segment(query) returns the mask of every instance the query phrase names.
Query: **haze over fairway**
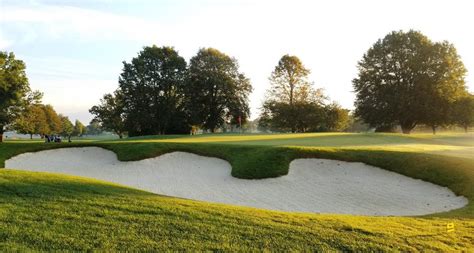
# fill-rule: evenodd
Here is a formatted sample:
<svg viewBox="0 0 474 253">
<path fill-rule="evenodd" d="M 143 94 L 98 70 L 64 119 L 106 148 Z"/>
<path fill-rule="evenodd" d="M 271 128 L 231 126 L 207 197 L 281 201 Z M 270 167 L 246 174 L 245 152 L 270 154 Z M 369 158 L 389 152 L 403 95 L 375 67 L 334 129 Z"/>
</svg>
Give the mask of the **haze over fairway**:
<svg viewBox="0 0 474 253">
<path fill-rule="evenodd" d="M 387 2 L 383 5 L 376 1 L 338 1 L 326 2 L 300 1 L 225 1 L 68 1 L 19 1 L 3 0 L 0 4 L 0 49 L 14 52 L 27 63 L 27 72 L 33 89 L 39 89 L 45 93 L 44 102 L 53 104 L 59 111 L 87 123 L 92 117 L 86 112 L 105 93 L 112 92 L 116 87 L 123 60 L 130 60 L 142 47 L 153 44 L 174 46 L 188 60 L 201 47 L 215 47 L 238 59 L 242 70 L 251 78 L 254 88 L 251 98 L 252 118 L 256 118 L 265 91 L 269 84 L 267 78 L 281 55 L 288 53 L 298 55 L 312 72 L 311 78 L 317 87 L 323 87 L 329 96 L 347 108 L 353 108 L 353 98 L 351 81 L 356 75 L 356 64 L 367 49 L 377 40 L 392 30 L 411 29 L 419 30 L 435 41 L 448 40 L 455 45 L 468 70 L 474 69 L 473 36 L 468 31 L 468 24 L 474 23 L 471 1 L 457 1 L 448 5 L 441 1 L 397 1 Z M 470 90 L 474 90 L 472 74 L 468 74 L 466 81 Z M 70 100 L 73 93 L 80 101 Z"/>
</svg>

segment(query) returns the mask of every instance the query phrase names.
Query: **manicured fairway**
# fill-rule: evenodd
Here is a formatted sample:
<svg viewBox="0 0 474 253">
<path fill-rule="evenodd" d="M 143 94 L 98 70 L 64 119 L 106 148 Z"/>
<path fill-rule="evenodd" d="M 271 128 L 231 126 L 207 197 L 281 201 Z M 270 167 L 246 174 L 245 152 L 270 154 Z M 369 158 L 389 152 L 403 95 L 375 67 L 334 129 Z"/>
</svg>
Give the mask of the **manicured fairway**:
<svg viewBox="0 0 474 253">
<path fill-rule="evenodd" d="M 350 134 L 306 134 L 286 135 L 228 135 L 176 136 L 169 138 L 151 137 L 112 141 L 80 142 L 69 144 L 45 144 L 37 142 L 9 142 L 0 144 L 0 168 L 6 158 L 23 152 L 70 146 L 99 146 L 116 152 L 120 160 L 137 160 L 177 150 L 223 158 L 231 163 L 233 176 L 244 178 L 259 178 L 272 177 L 287 174 L 290 160 L 301 157 L 313 157 L 362 162 L 448 187 L 456 193 L 466 196 L 470 202 L 466 207 L 449 212 L 422 217 L 370 217 L 323 214 L 303 214 L 278 212 L 222 205 L 165 197 L 93 180 L 53 174 L 0 170 L 0 249 L 37 250 L 59 249 L 80 250 L 96 249 L 113 250 L 141 249 L 146 250 L 172 249 L 177 250 L 248 250 L 252 249 L 295 250 L 435 250 L 474 249 L 474 155 L 472 151 L 474 141 L 473 134 L 425 135 Z"/>
</svg>

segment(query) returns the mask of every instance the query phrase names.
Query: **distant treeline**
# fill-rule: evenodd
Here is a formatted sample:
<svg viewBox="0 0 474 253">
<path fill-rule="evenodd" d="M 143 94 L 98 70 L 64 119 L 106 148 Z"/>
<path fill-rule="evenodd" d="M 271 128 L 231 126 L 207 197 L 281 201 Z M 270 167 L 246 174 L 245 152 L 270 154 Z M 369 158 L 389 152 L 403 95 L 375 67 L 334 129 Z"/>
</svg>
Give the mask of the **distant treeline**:
<svg viewBox="0 0 474 253">
<path fill-rule="evenodd" d="M 268 78 L 272 86 L 267 90 L 259 117 L 251 125 L 257 124 L 260 131 L 290 132 L 339 131 L 367 126 L 378 131 L 393 131 L 400 126 L 403 133 L 408 133 L 418 125 L 429 126 L 435 134 L 437 127 L 457 125 L 466 130 L 474 124 L 474 96 L 467 91 L 465 80 L 467 71 L 454 46 L 447 41 L 433 42 L 419 32 L 411 30 L 407 32 L 395 31 L 380 39 L 370 48 L 357 65 L 359 72 L 352 85 L 356 94 L 355 111 L 351 113 L 330 100 L 308 80 L 309 71 L 297 56 L 283 55 Z M 237 60 L 213 48 L 201 48 L 188 64 L 173 47 L 145 47 L 129 62 L 124 62 L 118 88 L 111 94 L 105 94 L 99 104 L 89 110 L 94 116 L 93 123 L 100 129 L 114 132 L 121 137 L 127 134 L 131 136 L 145 135 L 194 133 L 199 129 L 212 132 L 229 125 L 239 128 L 249 124 L 249 95 L 253 89 L 250 80 L 240 71 Z M 7 127 L 29 134 L 42 134 L 53 133 L 68 136 L 79 133 L 78 121 L 71 131 L 72 123 L 66 117 L 57 114 L 57 119 L 51 119 L 53 109 L 40 103 L 40 93 L 30 90 L 23 62 L 15 58 L 13 53 L 0 52 L 0 142 Z"/>
<path fill-rule="evenodd" d="M 150 46 L 143 49 L 130 63 L 124 62 L 123 70 L 119 78 L 119 87 L 114 93 L 104 95 L 99 105 L 93 107 L 89 110 L 103 126 L 121 136 L 127 132 L 129 136 L 161 134 L 189 133 L 199 129 L 214 132 L 225 125 L 235 125 L 237 128 L 247 123 L 249 116 L 248 96 L 252 90 L 251 82 L 239 69 L 237 60 L 213 48 L 201 48 L 196 56 L 192 57 L 189 64 L 171 47 Z M 335 104 L 325 104 L 326 99 L 320 90 L 314 89 L 307 79 L 309 72 L 297 57 L 285 55 L 281 59 L 272 75 L 271 80 L 274 85 L 264 106 L 264 112 L 259 127 L 275 131 L 337 131 L 346 128 L 348 120 L 348 112 Z M 285 86 L 293 87 L 288 95 Z"/>
</svg>

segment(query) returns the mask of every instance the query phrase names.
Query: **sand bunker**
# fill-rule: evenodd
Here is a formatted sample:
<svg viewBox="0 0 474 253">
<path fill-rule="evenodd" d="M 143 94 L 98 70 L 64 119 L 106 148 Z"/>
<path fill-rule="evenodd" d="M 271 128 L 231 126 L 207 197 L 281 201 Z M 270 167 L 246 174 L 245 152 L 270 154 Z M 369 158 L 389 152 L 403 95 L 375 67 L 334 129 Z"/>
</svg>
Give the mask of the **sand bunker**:
<svg viewBox="0 0 474 253">
<path fill-rule="evenodd" d="M 120 162 L 114 153 L 100 148 L 88 147 L 86 148 L 68 148 L 21 154 L 6 161 L 6 168 L 47 172 L 54 172 L 100 179 L 160 194 L 198 200 L 286 211 L 367 215 L 419 215 L 445 211 L 459 208 L 467 204 L 467 198 L 456 196 L 453 192 L 446 188 L 360 163 L 352 163 L 321 159 L 298 159 L 290 163 L 289 175 L 276 178 L 253 180 L 238 179 L 231 176 L 231 167 L 229 163 L 220 159 L 200 156 L 188 153 L 174 152 L 154 158 L 131 162 Z"/>
</svg>

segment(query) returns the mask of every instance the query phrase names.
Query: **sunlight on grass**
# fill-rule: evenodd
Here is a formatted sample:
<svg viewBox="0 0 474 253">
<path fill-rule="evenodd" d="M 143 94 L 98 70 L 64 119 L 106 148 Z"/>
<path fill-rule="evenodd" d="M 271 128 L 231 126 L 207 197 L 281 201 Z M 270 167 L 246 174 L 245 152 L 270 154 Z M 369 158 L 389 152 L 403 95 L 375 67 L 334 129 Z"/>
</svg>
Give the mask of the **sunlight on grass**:
<svg viewBox="0 0 474 253">
<path fill-rule="evenodd" d="M 44 143 L 40 141 L 9 141 L 0 145 L 0 168 L 8 158 L 21 153 L 64 147 L 98 146 L 114 151 L 121 161 L 145 159 L 174 151 L 183 151 L 225 159 L 232 165 L 232 175 L 241 178 L 265 178 L 287 175 L 290 161 L 297 158 L 322 158 L 364 163 L 448 187 L 456 193 L 470 199 L 466 207 L 448 212 L 421 217 L 371 217 L 342 215 L 289 213 L 223 205 L 166 197 L 89 179 L 52 174 L 0 170 L 0 248 L 20 251 L 37 250 L 62 250 L 85 251 L 89 250 L 122 251 L 139 248 L 146 251 L 177 250 L 251 251 L 255 249 L 290 251 L 352 251 L 365 251 L 369 249 L 377 251 L 415 251 L 419 250 L 446 251 L 474 248 L 474 205 L 473 134 L 412 135 L 384 134 L 311 133 L 307 134 L 261 134 L 247 135 L 229 134 L 186 136 L 153 136 L 120 140 L 76 140 L 72 143 Z M 446 232 L 446 224 L 455 224 L 455 232 Z"/>
<path fill-rule="evenodd" d="M 237 134 L 208 134 L 177 138 L 155 139 L 135 140 L 131 140 L 138 142 L 165 142 L 188 143 L 194 143 L 217 142 L 226 142 L 247 141 L 268 140 L 291 139 L 307 138 L 311 137 L 334 136 L 339 136 L 352 135 L 349 133 L 306 133 L 302 134 L 256 134 L 252 135 L 244 134 L 241 135 Z"/>
<path fill-rule="evenodd" d="M 95 180 L 49 173 L 38 173 L 9 170 L 0 170 L 0 222 L 0 249 L 8 251 L 65 251 L 126 251 L 139 249 L 145 251 L 166 251 L 171 249 L 179 251 L 252 251 L 256 250 L 279 251 L 370 251 L 417 251 L 421 250 L 444 251 L 473 249 L 474 233 L 474 220 L 466 219 L 427 217 L 376 217 L 322 214 L 311 214 L 270 211 L 220 204 L 215 204 L 156 195 Z M 455 228 L 451 233 L 447 229 L 447 224 L 453 224 Z"/>
</svg>

